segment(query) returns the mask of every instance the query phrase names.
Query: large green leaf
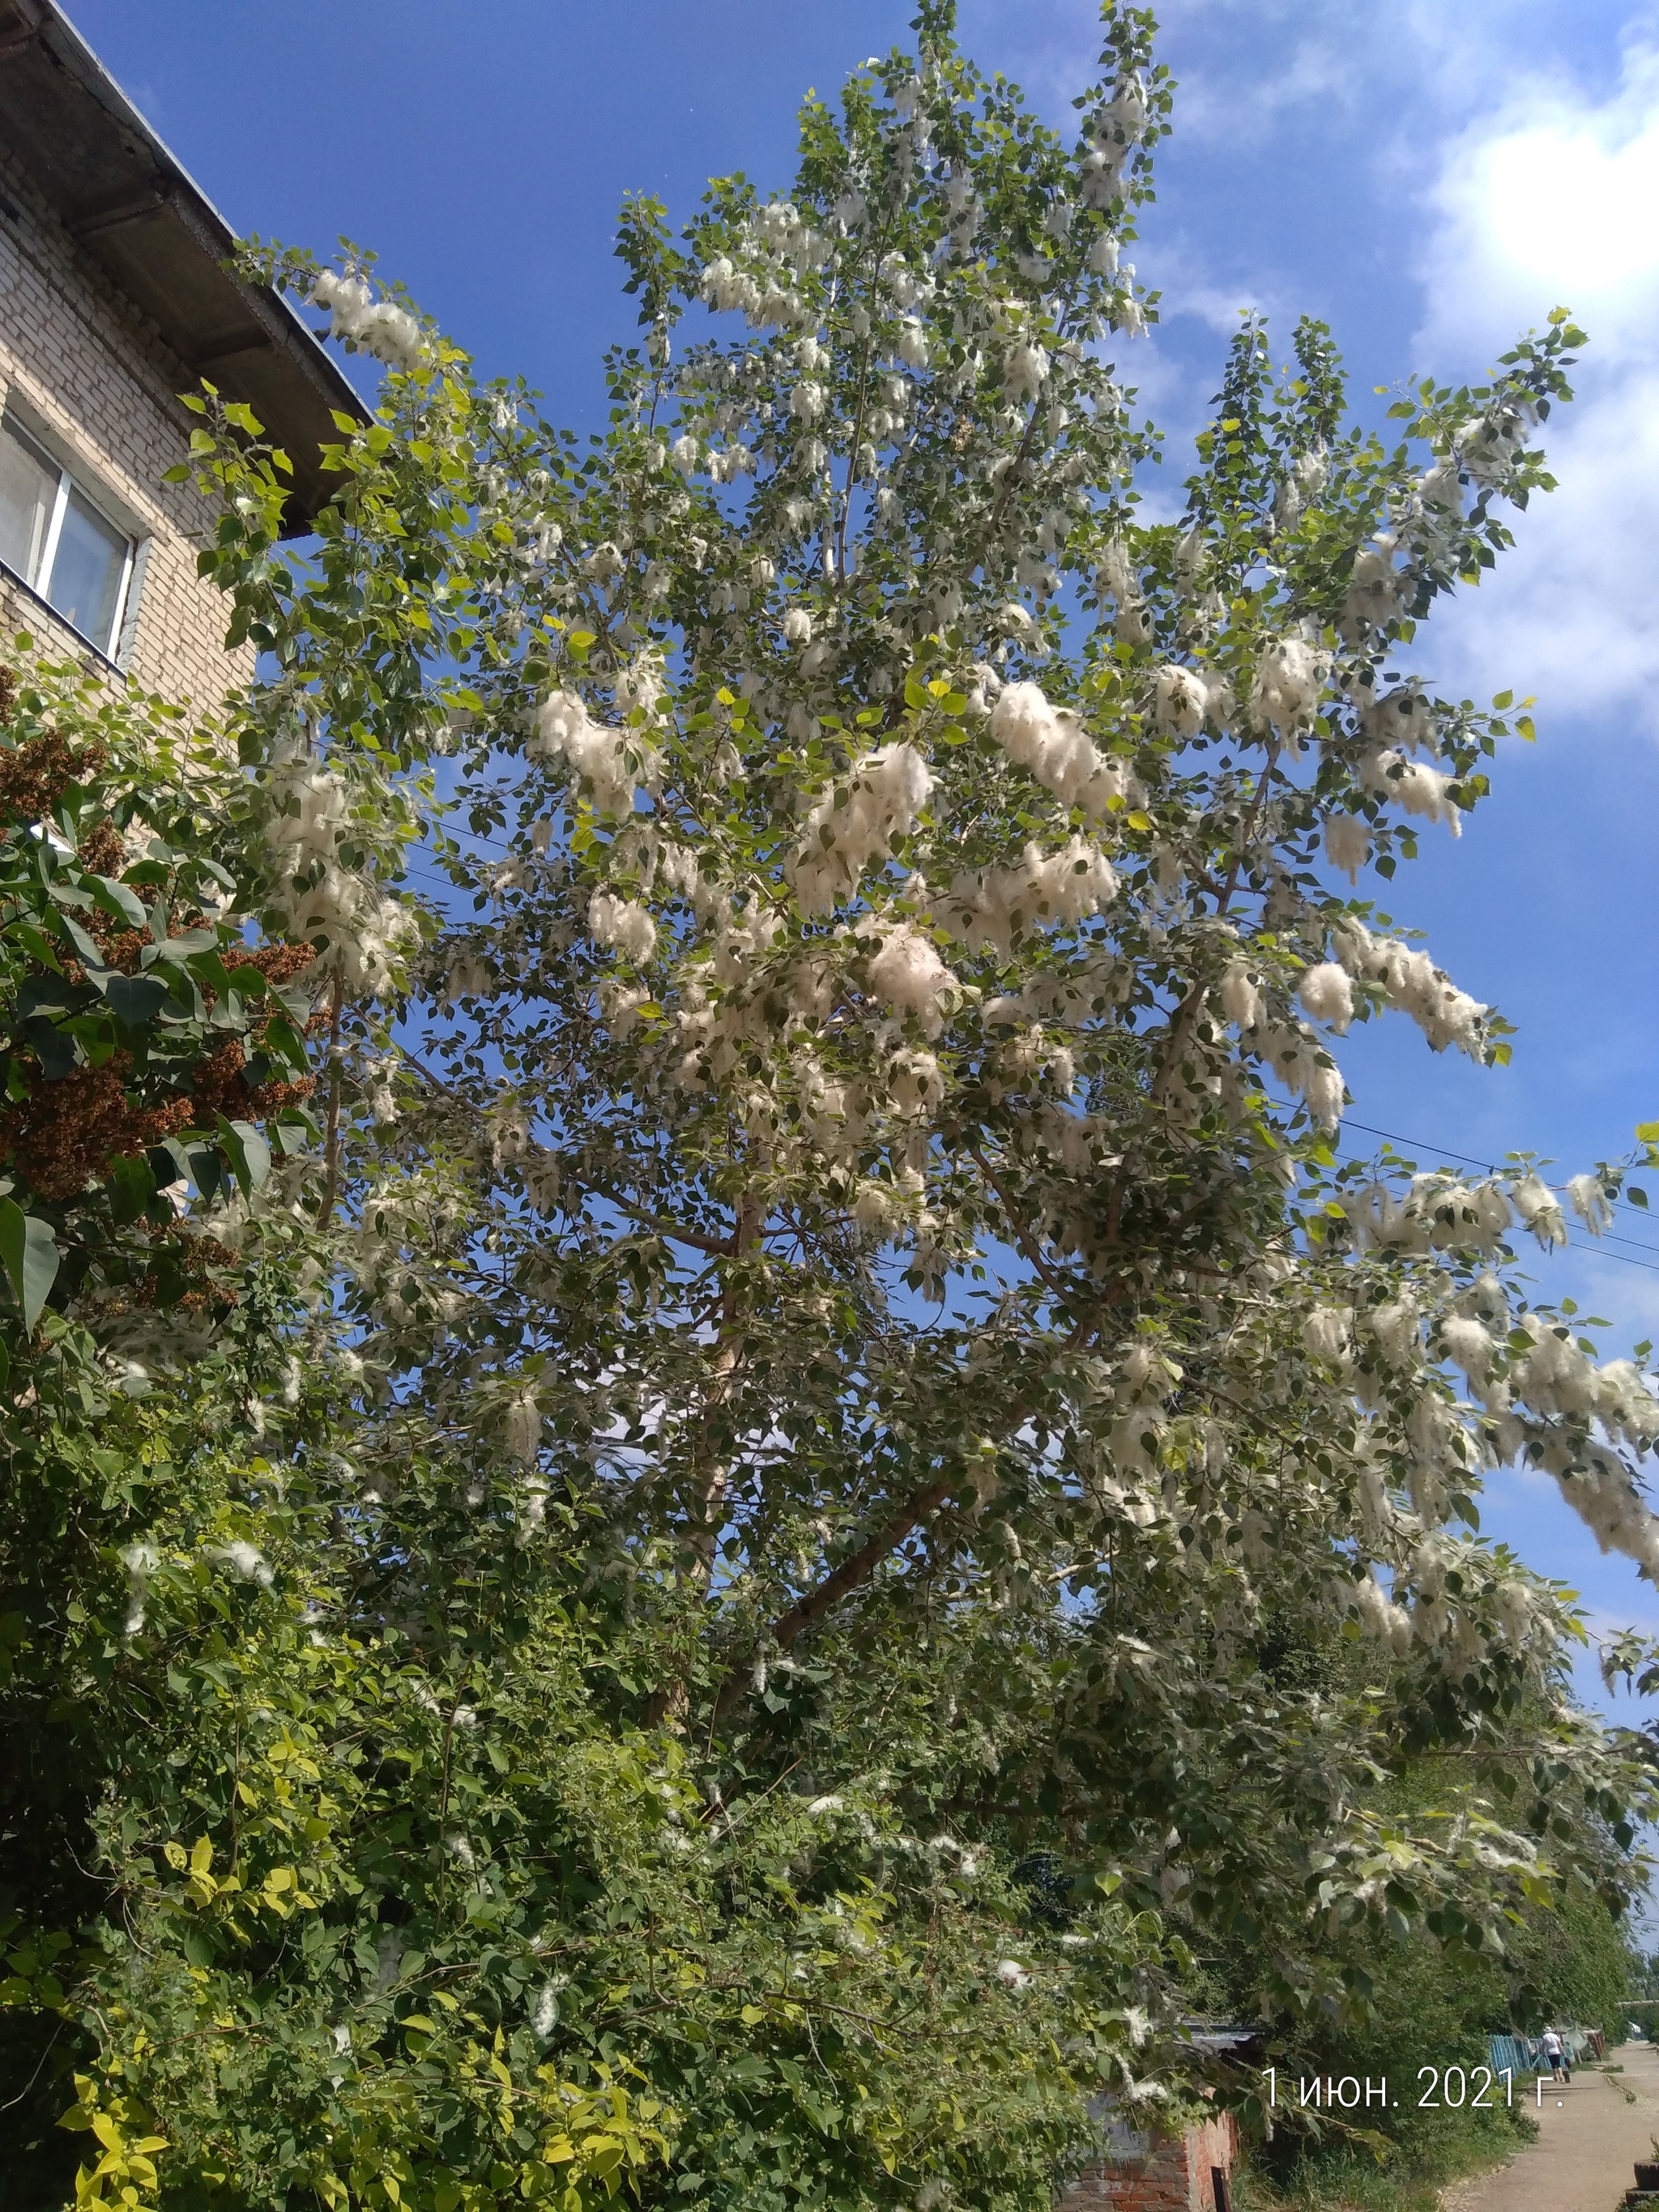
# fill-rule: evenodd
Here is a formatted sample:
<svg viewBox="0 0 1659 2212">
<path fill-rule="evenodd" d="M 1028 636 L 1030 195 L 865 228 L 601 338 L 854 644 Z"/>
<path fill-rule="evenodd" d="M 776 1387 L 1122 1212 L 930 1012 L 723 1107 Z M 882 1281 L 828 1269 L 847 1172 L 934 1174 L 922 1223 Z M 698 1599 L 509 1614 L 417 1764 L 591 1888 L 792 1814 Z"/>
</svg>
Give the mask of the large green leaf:
<svg viewBox="0 0 1659 2212">
<path fill-rule="evenodd" d="M 270 1166 L 270 1150 L 261 1133 L 251 1123 L 245 1121 L 230 1121 L 222 1116 L 218 1121 L 216 1133 L 220 1145 L 229 1158 L 237 1179 L 245 1189 L 251 1191 L 264 1182 Z"/>
<path fill-rule="evenodd" d="M 143 928 L 148 922 L 148 913 L 143 903 L 128 886 L 112 878 L 100 876 L 90 878 L 93 896 L 98 906 L 115 917 L 122 919 L 135 927 Z"/>
<path fill-rule="evenodd" d="M 37 1217 L 25 1213 L 13 1200 L 0 1200 L 0 1259 L 22 1309 L 26 1329 L 33 1330 L 58 1275 L 61 1256 L 50 1225 Z"/>
<path fill-rule="evenodd" d="M 125 1029 L 139 1029 L 151 1021 L 167 1002 L 168 995 L 167 986 L 160 978 L 149 975 L 131 976 L 119 974 L 111 974 L 104 988 L 112 1012 Z"/>
</svg>

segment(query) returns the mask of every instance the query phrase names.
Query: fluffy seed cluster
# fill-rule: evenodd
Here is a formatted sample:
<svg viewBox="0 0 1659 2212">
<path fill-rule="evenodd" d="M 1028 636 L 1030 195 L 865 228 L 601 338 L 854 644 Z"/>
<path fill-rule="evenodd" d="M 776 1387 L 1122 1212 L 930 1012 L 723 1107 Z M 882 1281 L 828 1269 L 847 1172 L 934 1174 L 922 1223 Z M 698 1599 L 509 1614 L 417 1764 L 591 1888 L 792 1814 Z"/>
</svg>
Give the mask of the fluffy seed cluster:
<svg viewBox="0 0 1659 2212">
<path fill-rule="evenodd" d="M 641 963 L 649 958 L 656 944 L 656 929 L 652 916 L 643 904 L 603 890 L 593 894 L 589 902 L 588 921 L 589 933 L 597 945 L 615 949 L 634 963 Z"/>
<path fill-rule="evenodd" d="M 1337 963 L 1325 962 L 1307 968 L 1298 981 L 1298 995 L 1306 1012 L 1315 1018 L 1329 1024 L 1340 1035 L 1346 1032 L 1352 1021 L 1354 1011 L 1352 981 L 1345 969 Z"/>
<path fill-rule="evenodd" d="M 1244 961 L 1230 963 L 1219 979 L 1218 995 L 1224 1016 L 1238 1028 L 1242 1039 L 1327 1128 L 1335 1127 L 1340 1118 L 1346 1097 L 1342 1075 L 1314 1033 L 1301 1023 L 1274 1020 L 1259 981 Z M 1303 1003 L 1316 1018 L 1329 1021 L 1340 1030 L 1346 1029 L 1352 1012 L 1351 985 L 1340 969 L 1340 987 L 1332 982 L 1325 963 L 1305 970 L 1300 984 Z"/>
<path fill-rule="evenodd" d="M 509 1455 L 521 1466 L 530 1469 L 536 1465 L 541 1444 L 544 1419 L 535 1388 L 527 1386 L 514 1392 L 504 1406 L 502 1425 L 503 1443 Z"/>
<path fill-rule="evenodd" d="M 1432 1049 L 1441 1050 L 1452 1044 L 1473 1058 L 1480 1058 L 1485 1049 L 1484 1021 L 1489 1009 L 1457 988 L 1425 952 L 1413 950 L 1395 939 L 1375 936 L 1360 923 L 1347 919 L 1333 933 L 1337 960 L 1351 977 L 1381 985 L 1389 1002 L 1415 1019 Z"/>
<path fill-rule="evenodd" d="M 898 1018 L 914 1018 L 931 1039 L 942 1034 L 946 1010 L 957 990 L 957 979 L 940 958 L 933 941 L 906 923 L 887 930 L 868 966 L 869 982 Z"/>
<path fill-rule="evenodd" d="M 1409 760 L 1395 749 L 1368 750 L 1360 759 L 1358 770 L 1362 787 L 1376 796 L 1399 805 L 1407 814 L 1449 826 L 1454 836 L 1461 836 L 1461 809 L 1449 794 L 1456 779 L 1420 761 Z"/>
<path fill-rule="evenodd" d="M 325 271 L 318 279 L 310 295 L 310 303 L 331 313 L 330 336 L 402 373 L 418 367 L 423 351 L 420 327 L 415 317 L 390 300 L 375 300 L 368 284 L 362 278 Z"/>
<path fill-rule="evenodd" d="M 1413 1642 L 1413 1616 L 1384 1591 L 1373 1575 L 1368 1572 L 1352 1589 L 1352 1602 L 1358 1619 L 1369 1632 L 1395 1656 L 1403 1657 L 1409 1654 Z"/>
<path fill-rule="evenodd" d="M 1115 872 L 1094 844 L 1079 834 L 1060 849 L 1046 854 L 1034 842 L 1027 846 L 1018 865 L 962 872 L 945 892 L 934 895 L 929 909 L 934 919 L 975 952 L 989 947 L 1007 959 L 1018 942 L 1042 926 L 1076 926 L 1103 911 L 1118 895 L 1119 883 Z"/>
<path fill-rule="evenodd" d="M 1334 1128 L 1341 1118 L 1346 1095 L 1343 1076 L 1315 1035 L 1302 1024 L 1267 1023 L 1252 1033 L 1252 1043 L 1264 1061 L 1292 1094 L 1301 1098 L 1311 1114 L 1328 1129 Z"/>
<path fill-rule="evenodd" d="M 419 932 L 413 917 L 362 868 L 343 862 L 342 847 L 352 842 L 349 795 L 342 778 L 326 768 L 304 760 L 272 781 L 272 812 L 267 831 L 276 884 L 270 897 L 286 937 L 309 942 L 324 972 L 340 976 L 352 996 L 387 997 Z"/>
<path fill-rule="evenodd" d="M 809 916 L 825 915 L 854 894 L 866 869 L 890 857 L 895 842 L 911 832 L 933 787 L 933 777 L 923 757 L 908 743 L 895 742 L 862 757 L 854 766 L 846 787 L 834 787 L 812 807 L 787 872 L 801 910 Z"/>
<path fill-rule="evenodd" d="M 1075 711 L 1054 707 L 1036 683 L 1028 681 L 1006 685 L 999 696 L 990 715 L 990 734 L 1016 763 L 1024 768 L 1066 805 L 1077 805 L 1096 820 L 1105 816 L 1113 800 L 1127 801 L 1133 781 L 1122 763 L 1103 757 L 1084 731 Z"/>
<path fill-rule="evenodd" d="M 1322 646 L 1297 635 L 1278 638 L 1265 647 L 1258 661 L 1250 701 L 1252 717 L 1258 726 L 1272 726 L 1293 753 L 1314 721 L 1330 671 L 1331 655 Z"/>
<path fill-rule="evenodd" d="M 1370 826 L 1363 820 L 1344 814 L 1333 814 L 1326 818 L 1323 827 L 1323 844 L 1327 860 L 1346 875 L 1351 884 L 1357 884 L 1358 874 L 1370 857 Z"/>
<path fill-rule="evenodd" d="M 659 756 L 654 746 L 636 731 L 595 723 L 580 696 L 561 690 L 551 695 L 541 708 L 528 749 L 532 758 L 567 760 L 586 784 L 596 813 L 622 820 L 634 813 L 639 791 L 652 789 L 659 769 Z"/>
<path fill-rule="evenodd" d="M 1409 578 L 1395 563 L 1397 540 L 1392 533 L 1381 533 L 1357 555 L 1338 625 L 1348 642 L 1360 642 L 1370 631 L 1383 629 L 1405 611 Z"/>
<path fill-rule="evenodd" d="M 1153 681 L 1154 714 L 1159 726 L 1177 738 L 1192 738 L 1199 733 L 1210 710 L 1210 700 L 1205 682 L 1192 668 L 1171 662 L 1157 670 Z"/>
</svg>

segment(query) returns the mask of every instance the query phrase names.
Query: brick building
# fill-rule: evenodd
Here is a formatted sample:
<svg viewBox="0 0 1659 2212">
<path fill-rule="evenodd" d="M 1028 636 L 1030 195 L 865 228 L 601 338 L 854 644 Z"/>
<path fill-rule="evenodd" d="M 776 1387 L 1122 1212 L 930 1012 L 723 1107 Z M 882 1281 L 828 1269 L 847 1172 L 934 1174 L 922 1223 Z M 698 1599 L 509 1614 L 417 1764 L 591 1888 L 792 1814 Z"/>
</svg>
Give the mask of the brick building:
<svg viewBox="0 0 1659 2212">
<path fill-rule="evenodd" d="M 1060 2212 L 1231 2212 L 1231 2174 L 1237 2148 L 1237 2123 L 1224 2112 L 1165 2137 L 1137 2131 L 1109 2118 L 1108 2156 L 1087 2168 L 1060 2199 Z"/>
<path fill-rule="evenodd" d="M 79 653 L 89 666 L 204 709 L 252 672 L 252 648 L 224 648 L 225 603 L 196 573 L 196 552 L 212 515 L 193 487 L 163 485 L 163 473 L 185 458 L 191 418 L 177 398 L 208 378 L 228 398 L 246 401 L 295 465 L 288 529 L 299 533 L 328 495 L 318 448 L 335 436 L 331 410 L 362 414 L 362 403 L 289 305 L 270 289 L 240 283 L 223 266 L 234 234 L 50 0 L 0 0 L 0 636 L 26 628 L 47 651 Z"/>
</svg>

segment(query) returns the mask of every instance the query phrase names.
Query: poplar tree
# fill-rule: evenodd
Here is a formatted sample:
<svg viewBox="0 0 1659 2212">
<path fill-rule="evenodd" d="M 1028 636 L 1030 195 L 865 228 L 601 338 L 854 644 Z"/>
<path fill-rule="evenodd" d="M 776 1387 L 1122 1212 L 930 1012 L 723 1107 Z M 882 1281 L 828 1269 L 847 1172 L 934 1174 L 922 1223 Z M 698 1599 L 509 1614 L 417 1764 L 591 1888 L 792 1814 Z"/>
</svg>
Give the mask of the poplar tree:
<svg viewBox="0 0 1659 2212">
<path fill-rule="evenodd" d="M 681 232 L 641 196 L 617 234 L 641 334 L 608 358 L 609 426 L 585 445 L 471 363 L 354 248 L 332 264 L 255 240 L 244 258 L 387 369 L 372 428 L 344 421 L 313 548 L 279 542 L 285 461 L 209 390 L 193 467 L 223 512 L 205 563 L 270 671 L 227 717 L 240 750 L 226 929 L 262 924 L 317 1066 L 268 1167 L 257 1116 L 181 1124 L 183 1221 L 241 1265 L 240 1365 L 94 1322 L 78 1283 L 50 1295 L 127 1394 L 108 1418 L 142 1483 L 97 1474 L 43 1393 L 30 1462 L 80 1486 L 86 1534 L 70 1570 L 18 1540 L 72 1629 L 15 1638 L 35 1756 L 70 1741 L 82 1796 L 32 1849 L 93 1815 L 90 1886 L 55 1877 L 60 1918 L 19 1906 L 16 1999 L 73 2022 L 78 2118 L 123 2165 L 84 2167 L 83 2201 L 189 2202 L 465 2204 L 635 2191 L 677 2204 L 1030 2204 L 1090 2146 L 1089 2100 L 1170 2120 L 1206 2075 L 1249 2114 L 1254 2095 L 1183 2038 L 1194 1939 L 1250 1951 L 1268 2014 L 1359 2014 L 1378 1935 L 1498 1953 L 1516 1901 L 1569 1881 L 1628 1889 L 1640 1771 L 1565 1694 L 1576 1619 L 1560 1588 L 1477 1533 L 1482 1470 L 1537 1463 L 1607 1546 L 1659 1566 L 1640 1470 L 1659 1427 L 1650 1382 L 1529 1291 L 1522 1246 L 1565 1240 L 1561 1198 L 1528 1163 L 1483 1179 L 1340 1161 L 1340 1039 L 1355 1022 L 1406 1018 L 1431 1049 L 1504 1060 L 1508 1030 L 1374 903 L 1421 834 L 1455 835 L 1522 714 L 1442 698 L 1412 668 L 1416 626 L 1511 542 L 1507 514 L 1551 483 L 1534 439 L 1584 340 L 1559 311 L 1478 387 L 1414 385 L 1376 425 L 1353 418 L 1329 331 L 1303 322 L 1281 369 L 1259 320 L 1236 338 L 1177 522 L 1142 519 L 1156 438 L 1125 382 L 1157 302 L 1126 258 L 1172 102 L 1146 13 L 1108 1 L 1099 73 L 1060 133 L 959 53 L 943 0 L 927 0 L 917 41 L 802 109 L 800 167 L 787 198 L 723 178 Z M 1389 1772 L 1449 1750 L 1459 1779 L 1441 1811 L 1388 1811 Z M 1627 1170 L 1603 1166 L 1565 1194 L 1599 1230 Z M 106 1176 L 149 1206 L 167 1167 L 150 1144 Z M 70 1677 L 99 1681 L 97 1714 L 50 1706 Z M 16 1376 L 43 1358 L 27 1311 L 12 1335 Z M 19 1183 L 35 1244 L 67 1227 Z"/>
</svg>

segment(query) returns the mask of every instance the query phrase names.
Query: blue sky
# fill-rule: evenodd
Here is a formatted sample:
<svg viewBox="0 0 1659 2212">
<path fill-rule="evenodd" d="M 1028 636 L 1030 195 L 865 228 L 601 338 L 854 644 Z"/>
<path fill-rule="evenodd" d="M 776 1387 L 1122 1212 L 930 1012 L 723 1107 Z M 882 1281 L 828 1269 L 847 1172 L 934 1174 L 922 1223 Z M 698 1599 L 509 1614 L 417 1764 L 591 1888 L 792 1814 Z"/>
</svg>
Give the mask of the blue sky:
<svg viewBox="0 0 1659 2212">
<path fill-rule="evenodd" d="M 1285 333 L 1303 311 L 1330 321 L 1362 397 L 1417 372 L 1475 378 L 1515 333 L 1566 302 L 1592 334 L 1577 407 L 1547 434 L 1562 489 L 1518 523 L 1519 549 L 1486 585 L 1419 635 L 1415 662 L 1451 696 L 1535 693 L 1539 741 L 1500 760 L 1494 795 L 1455 844 L 1437 831 L 1384 901 L 1467 988 L 1519 1025 L 1513 1066 L 1491 1073 L 1433 1057 L 1403 1019 L 1357 1032 L 1341 1054 L 1358 1122 L 1488 1160 L 1520 1147 L 1554 1156 L 1563 1175 L 1626 1151 L 1634 1122 L 1659 1115 L 1655 973 L 1659 963 L 1659 568 L 1651 523 L 1659 488 L 1659 11 L 1587 0 L 1173 0 L 1160 49 L 1179 80 L 1176 125 L 1134 260 L 1165 295 L 1164 323 L 1121 365 L 1170 437 L 1172 495 L 1241 307 L 1265 309 Z M 578 426 L 599 416 L 602 349 L 633 330 L 610 243 L 623 191 L 647 188 L 689 214 L 708 174 L 744 168 L 767 187 L 790 176 L 795 101 L 908 34 L 904 0 L 781 7 L 774 0 L 617 0 L 603 9 L 532 0 L 69 0 L 82 31 L 234 224 L 327 251 L 340 232 L 371 246 L 491 373 L 521 372 Z M 1581 1590 L 1599 1620 L 1659 1627 L 1659 1597 L 1625 1561 L 1604 1559 L 1544 1478 L 1505 1475 L 1492 1484 L 1487 1528 Z M 962 33 L 981 63 L 1016 77 L 1056 123 L 1092 63 L 1094 10 L 1082 0 L 963 0 Z M 1578 1249 L 1537 1268 L 1540 1297 L 1571 1295 L 1613 1322 L 1610 1343 L 1659 1337 L 1659 1227 L 1627 1216 L 1618 1229 L 1647 1250 Z"/>
</svg>

